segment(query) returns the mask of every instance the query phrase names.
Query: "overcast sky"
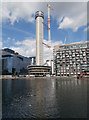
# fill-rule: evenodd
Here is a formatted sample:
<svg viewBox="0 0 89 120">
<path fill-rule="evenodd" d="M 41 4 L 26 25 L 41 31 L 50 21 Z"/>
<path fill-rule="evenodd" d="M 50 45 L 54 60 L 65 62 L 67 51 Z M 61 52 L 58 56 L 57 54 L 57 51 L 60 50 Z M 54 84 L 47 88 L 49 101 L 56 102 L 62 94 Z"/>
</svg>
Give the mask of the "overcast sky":
<svg viewBox="0 0 89 120">
<path fill-rule="evenodd" d="M 1 20 L 2 24 L 2 42 L 0 42 L 0 45 L 3 41 L 3 47 L 7 47 L 12 49 L 18 52 L 22 55 L 27 56 L 35 56 L 35 51 L 36 33 L 36 29 L 35 12 L 39 10 L 43 11 L 44 13 L 44 21 L 46 25 L 47 23 L 47 3 L 45 2 L 2 2 L 2 21 Z M 52 11 L 51 9 L 51 32 L 52 48 L 55 44 L 56 45 L 64 44 L 64 40 L 66 44 L 69 43 L 71 43 L 83 41 L 87 41 L 87 2 L 50 2 L 50 4 L 53 9 Z M 44 25 L 44 42 L 48 44 L 48 32 Z M 48 48 L 44 46 L 44 58 L 47 59 L 48 59 Z M 3 0 L 5 1 L 7 0 Z"/>
</svg>

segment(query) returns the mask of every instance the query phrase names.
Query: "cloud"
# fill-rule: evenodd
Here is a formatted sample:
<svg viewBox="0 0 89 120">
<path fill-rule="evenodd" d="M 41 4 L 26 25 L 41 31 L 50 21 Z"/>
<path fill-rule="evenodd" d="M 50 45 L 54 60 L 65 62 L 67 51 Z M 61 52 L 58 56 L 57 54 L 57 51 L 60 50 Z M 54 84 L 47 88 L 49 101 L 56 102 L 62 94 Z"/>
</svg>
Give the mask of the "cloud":
<svg viewBox="0 0 89 120">
<path fill-rule="evenodd" d="M 84 31 L 89 31 L 89 26 L 85 28 Z"/>
<path fill-rule="evenodd" d="M 28 39 L 21 41 L 17 41 L 15 44 L 15 46 L 11 46 L 10 49 L 12 49 L 19 53 L 20 54 L 24 56 L 30 57 L 31 56 L 36 56 L 36 40 L 34 39 Z M 49 47 L 48 49 L 45 45 L 44 48 L 44 63 L 48 58 L 49 60 Z M 53 56 L 53 48 L 55 45 L 59 45 L 62 44 L 62 41 L 55 41 L 57 42 L 52 42 L 51 47 L 52 45 L 51 52 L 51 56 Z M 46 40 L 44 40 L 44 44 L 45 42 L 48 46 L 49 44 L 50 43 Z"/>
<path fill-rule="evenodd" d="M 0 49 L 2 49 L 2 42 L 0 40 Z"/>
<path fill-rule="evenodd" d="M 2 40 L 3 46 L 7 46 L 8 48 L 8 45 L 13 44 L 15 42 L 15 38 L 9 37 L 8 35 L 8 37 Z"/>
<path fill-rule="evenodd" d="M 33 39 L 28 39 L 21 41 L 17 41 L 14 46 L 9 47 L 14 50 L 20 54 L 24 56 L 28 56 L 27 57 L 31 56 L 35 56 L 35 41 L 37 40 Z"/>
<path fill-rule="evenodd" d="M 6 39 L 10 40 L 12 38 L 9 37 Z"/>
<path fill-rule="evenodd" d="M 82 26 L 86 25 L 87 23 L 84 18 L 85 16 L 86 18 L 86 14 L 81 15 L 83 16 L 78 17 L 78 19 L 76 18 L 72 19 L 74 18 L 65 17 L 63 21 L 59 26 L 59 29 L 65 29 L 69 28 L 73 29 L 73 30 L 75 33 L 78 29 L 79 28 Z"/>
<path fill-rule="evenodd" d="M 51 59 L 53 59 L 53 49 L 55 45 L 60 45 L 64 43 L 61 41 L 53 41 L 55 42 L 51 42 L 51 48 L 50 49 L 44 45 L 44 63 L 45 61 L 50 59 L 50 53 L 51 55 Z M 44 43 L 48 45 L 50 45 L 49 41 L 45 40 L 44 39 Z"/>
<path fill-rule="evenodd" d="M 74 30 L 72 31 L 77 31 L 79 27 L 86 25 L 87 21 L 87 2 L 50 2 L 50 4 L 54 10 L 52 11 L 51 12 L 52 19 L 57 19 L 57 23 L 59 24 L 59 29 L 65 29 L 70 28 Z M 35 12 L 39 10 L 43 11 L 45 16 L 47 15 L 47 3 L 45 2 L 41 3 L 43 2 L 28 2 L 30 3 L 22 2 L 13 2 L 15 3 L 8 2 L 10 3 L 6 2 L 8 3 L 3 3 L 2 8 L 2 18 L 3 22 L 10 21 L 12 25 L 13 24 L 16 22 L 18 22 L 23 19 L 24 20 L 27 22 L 34 22 L 35 19 L 34 18 Z M 62 19 L 64 17 L 63 21 L 60 24 L 60 19 Z"/>
<path fill-rule="evenodd" d="M 62 11 L 63 13 L 62 12 L 60 16 L 61 16 L 62 19 L 64 17 L 63 21 L 60 23 L 60 17 L 58 18 L 59 28 L 60 29 L 65 29 L 69 28 L 73 29 L 74 33 L 75 32 L 82 26 L 85 26 L 87 23 L 87 3 L 83 3 L 79 2 L 81 3 L 72 3 L 66 4 L 63 6 L 65 7 L 61 6 L 66 9 Z M 62 14 L 63 14 L 65 15 L 63 16 Z M 65 11 L 66 10 L 66 13 Z"/>
<path fill-rule="evenodd" d="M 59 29 L 62 29 L 63 27 L 67 28 L 67 27 L 72 25 L 73 24 L 73 20 L 68 18 L 69 17 L 65 17 L 63 21 L 63 23 L 62 21 L 59 27 Z"/>
<path fill-rule="evenodd" d="M 15 2 L 16 3 L 9 2 L 11 3 L 6 2 L 8 3 L 2 3 L 2 21 L 7 22 L 5 21 L 10 21 L 13 26 L 14 22 L 18 22 L 23 19 L 27 22 L 33 22 L 34 20 L 34 16 L 32 16 L 35 12 L 35 8 L 37 8 L 37 4 L 39 3 L 34 4 L 36 3 L 28 3 L 24 2 L 26 3 L 23 3 L 19 2 L 21 3 Z"/>
</svg>

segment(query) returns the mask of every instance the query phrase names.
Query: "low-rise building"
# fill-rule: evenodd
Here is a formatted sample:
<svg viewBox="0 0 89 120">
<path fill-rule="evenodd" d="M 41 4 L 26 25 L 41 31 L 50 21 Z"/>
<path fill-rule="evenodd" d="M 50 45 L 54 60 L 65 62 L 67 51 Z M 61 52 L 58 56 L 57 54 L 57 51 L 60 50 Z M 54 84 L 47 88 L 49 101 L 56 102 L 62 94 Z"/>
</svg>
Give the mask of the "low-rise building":
<svg viewBox="0 0 89 120">
<path fill-rule="evenodd" d="M 17 74 L 15 73 L 22 74 L 27 74 L 27 66 L 33 64 L 35 65 L 35 57 L 25 57 L 14 51 L 8 48 L 6 48 L 1 50 L 0 49 L 1 58 L 0 59 L 2 63 L 2 74 Z"/>
<path fill-rule="evenodd" d="M 70 76 L 80 74 L 86 70 L 89 69 L 89 41 L 85 41 L 87 42 L 79 42 L 70 44 L 66 44 L 58 46 L 54 46 L 53 54 L 54 66 L 54 72 L 56 75 L 63 76 Z"/>
</svg>

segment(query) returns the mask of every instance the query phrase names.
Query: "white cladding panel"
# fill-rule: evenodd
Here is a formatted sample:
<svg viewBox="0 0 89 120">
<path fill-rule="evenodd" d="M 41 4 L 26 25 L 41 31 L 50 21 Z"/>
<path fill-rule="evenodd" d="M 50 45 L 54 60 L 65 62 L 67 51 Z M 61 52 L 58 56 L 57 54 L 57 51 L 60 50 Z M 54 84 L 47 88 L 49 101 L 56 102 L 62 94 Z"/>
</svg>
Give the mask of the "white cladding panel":
<svg viewBox="0 0 89 120">
<path fill-rule="evenodd" d="M 41 17 L 37 17 L 36 20 L 36 65 L 43 65 L 43 18 Z"/>
</svg>

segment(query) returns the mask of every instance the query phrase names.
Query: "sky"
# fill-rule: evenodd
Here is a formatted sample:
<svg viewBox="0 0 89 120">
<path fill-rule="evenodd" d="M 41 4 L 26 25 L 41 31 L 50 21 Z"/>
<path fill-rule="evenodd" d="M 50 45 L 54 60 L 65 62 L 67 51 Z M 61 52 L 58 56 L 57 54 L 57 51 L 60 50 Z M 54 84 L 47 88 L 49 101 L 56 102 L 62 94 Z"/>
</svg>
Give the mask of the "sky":
<svg viewBox="0 0 89 120">
<path fill-rule="evenodd" d="M 39 10 L 43 11 L 44 13 L 44 23 L 47 24 L 47 2 L 2 2 L 2 21 L 0 21 L 0 23 L 2 23 L 2 41 L 0 41 L 0 46 L 2 43 L 2 48 L 7 48 L 7 47 L 14 50 L 20 54 L 28 57 L 37 55 L 36 54 L 36 29 L 35 12 Z M 53 50 L 53 46 L 58 45 L 71 43 L 78 42 L 87 41 L 87 2 L 50 2 L 51 8 L 53 8 L 53 10 L 51 10 L 51 42 L 52 46 L 51 51 Z M 47 45 L 48 43 L 48 31 L 44 25 L 44 41 Z M 44 60 L 49 59 L 48 49 L 45 45 L 44 48 Z M 53 54 L 52 51 L 51 54 Z"/>
</svg>

